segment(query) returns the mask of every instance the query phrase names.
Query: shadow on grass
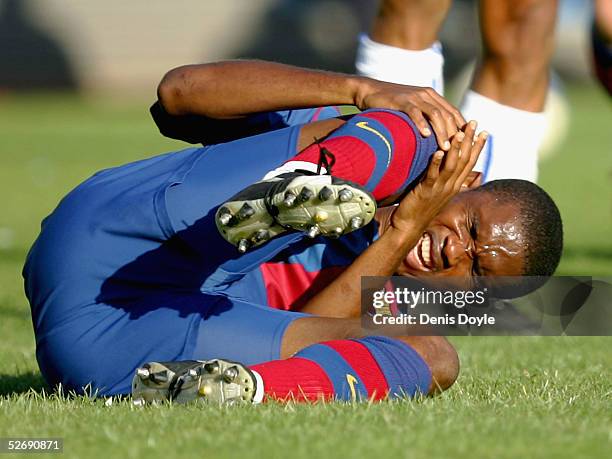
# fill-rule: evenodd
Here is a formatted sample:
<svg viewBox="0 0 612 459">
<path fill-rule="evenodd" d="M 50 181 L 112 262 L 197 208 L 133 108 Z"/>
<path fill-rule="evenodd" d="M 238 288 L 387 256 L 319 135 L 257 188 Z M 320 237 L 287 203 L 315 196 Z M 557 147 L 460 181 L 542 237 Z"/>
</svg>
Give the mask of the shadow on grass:
<svg viewBox="0 0 612 459">
<path fill-rule="evenodd" d="M 0 397 L 10 396 L 22 394 L 30 391 L 31 390 L 37 393 L 51 392 L 51 390 L 44 380 L 40 373 L 33 371 L 15 375 L 13 374 L 0 374 Z"/>
</svg>

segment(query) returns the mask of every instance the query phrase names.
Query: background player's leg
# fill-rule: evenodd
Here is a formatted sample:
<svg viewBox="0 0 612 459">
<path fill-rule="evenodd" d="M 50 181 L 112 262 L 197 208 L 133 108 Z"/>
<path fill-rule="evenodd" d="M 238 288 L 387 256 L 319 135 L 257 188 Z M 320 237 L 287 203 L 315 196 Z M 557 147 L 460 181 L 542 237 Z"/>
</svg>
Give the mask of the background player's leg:
<svg viewBox="0 0 612 459">
<path fill-rule="evenodd" d="M 442 46 L 437 40 L 439 31 L 451 5 L 451 0 L 383 0 L 373 23 L 369 36 L 365 34 L 360 36 L 356 60 L 356 69 L 359 74 L 385 81 L 416 86 L 432 87 L 442 95 L 444 90 Z"/>
<path fill-rule="evenodd" d="M 502 178 L 520 178 L 535 181 L 537 177 L 537 153 L 544 136 L 546 127 L 543 110 L 549 82 L 549 64 L 554 46 L 554 32 L 558 0 L 480 0 L 480 19 L 483 44 L 483 58 L 476 71 L 471 90 L 466 95 L 461 109 L 466 118 L 479 120 L 479 127 L 490 132 L 488 146 L 481 156 L 476 169 L 483 171 L 484 181 Z"/>
</svg>

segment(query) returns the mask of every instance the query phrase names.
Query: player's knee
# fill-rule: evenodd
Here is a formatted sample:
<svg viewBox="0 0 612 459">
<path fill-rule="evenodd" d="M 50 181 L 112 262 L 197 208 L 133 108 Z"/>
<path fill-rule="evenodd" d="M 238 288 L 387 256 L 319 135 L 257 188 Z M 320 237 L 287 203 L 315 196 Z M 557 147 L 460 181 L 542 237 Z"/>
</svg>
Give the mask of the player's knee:
<svg viewBox="0 0 612 459">
<path fill-rule="evenodd" d="M 435 341 L 434 346 L 436 349 L 436 357 L 430 368 L 432 372 L 433 388 L 434 392 L 447 389 L 454 384 L 458 377 L 460 368 L 458 355 L 455 349 L 447 339 L 443 337 L 432 337 Z"/>
<path fill-rule="evenodd" d="M 457 379 L 459 374 L 460 368 L 458 355 L 455 349 L 452 345 L 445 337 L 437 336 L 419 337 L 400 338 L 416 350 L 423 359 L 429 368 L 431 372 L 432 379 L 429 393 L 432 394 L 443 391 L 451 387 Z"/>
</svg>

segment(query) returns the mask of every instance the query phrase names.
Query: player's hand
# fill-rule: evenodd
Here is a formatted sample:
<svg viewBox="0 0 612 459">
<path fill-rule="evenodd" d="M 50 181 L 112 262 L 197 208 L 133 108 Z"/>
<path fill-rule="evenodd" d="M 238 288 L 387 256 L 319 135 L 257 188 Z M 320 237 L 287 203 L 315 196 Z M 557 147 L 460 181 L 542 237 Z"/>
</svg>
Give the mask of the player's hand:
<svg viewBox="0 0 612 459">
<path fill-rule="evenodd" d="M 432 135 L 427 122 L 431 123 L 439 146 L 443 150 L 448 151 L 451 145 L 450 139 L 465 126 L 466 122 L 458 109 L 431 88 L 402 85 L 372 80 L 368 80 L 357 93 L 355 102 L 357 107 L 363 110 L 371 108 L 384 108 L 397 110 L 406 113 L 415 124 L 423 136 L 427 137 Z"/>
<path fill-rule="evenodd" d="M 433 156 L 423 179 L 402 200 L 391 218 L 391 225 L 401 231 L 414 231 L 415 226 L 426 226 L 458 192 L 464 188 L 466 183 L 474 183 L 474 177 L 470 174 L 485 144 L 488 135 L 485 131 L 475 137 L 476 121 L 470 121 L 463 132 L 459 132 L 453 137 L 449 152 L 437 151 Z"/>
</svg>

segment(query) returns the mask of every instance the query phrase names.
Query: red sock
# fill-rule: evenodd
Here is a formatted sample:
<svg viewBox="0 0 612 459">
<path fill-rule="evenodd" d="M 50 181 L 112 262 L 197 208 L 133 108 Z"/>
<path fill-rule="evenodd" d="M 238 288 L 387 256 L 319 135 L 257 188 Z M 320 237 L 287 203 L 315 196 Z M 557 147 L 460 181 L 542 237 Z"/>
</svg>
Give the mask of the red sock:
<svg viewBox="0 0 612 459">
<path fill-rule="evenodd" d="M 274 399 L 304 401 L 329 400 L 337 398 L 348 400 L 358 397 L 379 400 L 386 396 L 389 388 L 384 374 L 367 347 L 358 341 L 348 340 L 336 340 L 310 346 L 289 359 L 272 361 L 252 366 L 251 369 L 257 372 L 262 378 L 266 397 Z"/>
</svg>

